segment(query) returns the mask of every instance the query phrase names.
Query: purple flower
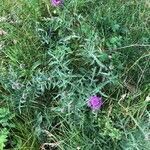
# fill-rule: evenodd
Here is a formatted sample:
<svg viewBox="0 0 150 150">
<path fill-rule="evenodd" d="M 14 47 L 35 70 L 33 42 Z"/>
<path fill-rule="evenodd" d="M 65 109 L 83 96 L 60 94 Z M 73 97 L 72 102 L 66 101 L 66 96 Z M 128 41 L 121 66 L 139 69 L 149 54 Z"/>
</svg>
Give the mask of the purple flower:
<svg viewBox="0 0 150 150">
<path fill-rule="evenodd" d="M 54 6 L 58 6 L 62 4 L 63 2 L 63 0 L 51 0 L 51 4 Z"/>
<path fill-rule="evenodd" d="M 102 98 L 95 95 L 96 96 L 91 96 L 88 101 L 88 106 L 94 111 L 100 109 L 103 104 Z"/>
</svg>

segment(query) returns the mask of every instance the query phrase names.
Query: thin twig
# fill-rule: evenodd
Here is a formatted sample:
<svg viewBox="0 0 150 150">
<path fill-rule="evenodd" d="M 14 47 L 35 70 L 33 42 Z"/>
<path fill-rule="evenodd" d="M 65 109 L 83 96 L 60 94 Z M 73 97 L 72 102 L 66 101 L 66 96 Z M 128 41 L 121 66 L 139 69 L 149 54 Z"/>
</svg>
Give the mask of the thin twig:
<svg viewBox="0 0 150 150">
<path fill-rule="evenodd" d="M 126 46 L 113 49 L 113 50 L 117 50 L 124 49 L 132 47 L 150 47 L 149 43 L 148 45 L 145 45 L 141 44 L 143 45 L 137 44 L 134 44 Z"/>
</svg>

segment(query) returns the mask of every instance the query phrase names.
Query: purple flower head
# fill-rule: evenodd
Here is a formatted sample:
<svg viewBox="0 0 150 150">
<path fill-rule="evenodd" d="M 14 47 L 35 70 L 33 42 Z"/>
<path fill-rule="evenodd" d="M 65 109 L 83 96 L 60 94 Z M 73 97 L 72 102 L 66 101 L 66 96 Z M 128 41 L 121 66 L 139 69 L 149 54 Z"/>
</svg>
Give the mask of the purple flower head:
<svg viewBox="0 0 150 150">
<path fill-rule="evenodd" d="M 58 6 L 62 4 L 63 2 L 63 0 L 51 0 L 51 4 L 54 6 Z"/>
<path fill-rule="evenodd" d="M 88 101 L 88 105 L 93 111 L 98 110 L 100 109 L 103 104 L 102 98 L 95 95 L 96 96 L 91 96 Z"/>
</svg>

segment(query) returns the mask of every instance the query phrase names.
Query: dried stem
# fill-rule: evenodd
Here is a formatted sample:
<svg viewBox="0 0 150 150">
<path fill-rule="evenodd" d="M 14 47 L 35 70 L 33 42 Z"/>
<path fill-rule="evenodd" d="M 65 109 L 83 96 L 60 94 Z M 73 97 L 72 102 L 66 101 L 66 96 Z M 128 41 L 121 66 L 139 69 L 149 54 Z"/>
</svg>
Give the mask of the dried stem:
<svg viewBox="0 0 150 150">
<path fill-rule="evenodd" d="M 143 45 L 137 44 L 134 44 L 126 46 L 113 49 L 113 50 L 117 50 L 124 49 L 132 47 L 150 47 L 149 43 L 148 45 L 145 45 L 141 44 Z"/>
</svg>

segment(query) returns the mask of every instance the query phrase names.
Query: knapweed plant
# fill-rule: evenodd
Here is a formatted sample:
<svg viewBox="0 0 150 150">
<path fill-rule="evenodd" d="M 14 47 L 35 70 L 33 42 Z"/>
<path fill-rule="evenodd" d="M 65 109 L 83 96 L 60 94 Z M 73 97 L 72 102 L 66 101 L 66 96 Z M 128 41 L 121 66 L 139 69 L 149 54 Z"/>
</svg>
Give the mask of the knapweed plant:
<svg viewBox="0 0 150 150">
<path fill-rule="evenodd" d="M 61 6 L 59 5 L 63 4 L 63 0 L 51 0 L 51 4 L 54 6 Z"/>
<path fill-rule="evenodd" d="M 95 95 L 96 96 L 91 96 L 88 101 L 88 106 L 94 111 L 99 110 L 102 106 L 103 103 L 102 98 Z"/>
<path fill-rule="evenodd" d="M 0 102 L 1 111 L 0 116 L 0 150 L 6 149 L 27 150 L 54 150 L 52 149 L 64 150 L 148 150 L 150 146 L 149 141 L 150 116 L 149 112 L 150 74 L 149 70 L 150 66 L 150 41 L 149 37 L 150 33 L 149 21 L 150 5 L 148 0 L 125 1 L 115 0 L 19 0 L 15 1 L 7 0 L 1 0 L 0 3 Z M 3 112 L 2 110 L 8 110 Z"/>
</svg>

